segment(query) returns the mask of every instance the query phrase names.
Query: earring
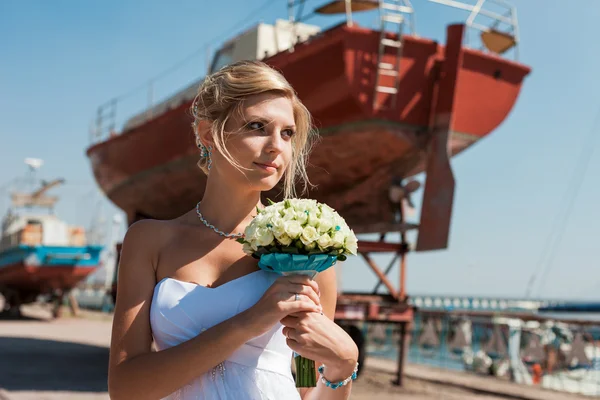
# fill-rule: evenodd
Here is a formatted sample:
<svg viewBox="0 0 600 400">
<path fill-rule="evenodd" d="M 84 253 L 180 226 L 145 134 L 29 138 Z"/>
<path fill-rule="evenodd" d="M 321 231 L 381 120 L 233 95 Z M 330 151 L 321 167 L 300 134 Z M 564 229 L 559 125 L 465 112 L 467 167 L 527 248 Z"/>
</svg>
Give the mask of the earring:
<svg viewBox="0 0 600 400">
<path fill-rule="evenodd" d="M 212 152 L 212 146 L 209 145 L 207 150 L 207 154 L 208 164 L 207 169 L 210 171 L 212 164 L 212 156 L 211 158 Z"/>
<path fill-rule="evenodd" d="M 197 147 L 200 149 L 201 153 L 201 157 L 206 157 L 207 153 L 207 149 L 206 148 L 202 143 L 198 143 Z"/>
<path fill-rule="evenodd" d="M 210 172 L 210 167 L 212 167 L 212 157 L 211 159 L 212 151 L 212 146 L 209 145 L 208 147 L 204 146 L 202 143 L 198 143 L 198 147 L 200 150 L 200 157 L 206 157 L 208 161 L 208 169 Z"/>
<path fill-rule="evenodd" d="M 203 157 L 207 158 L 208 166 L 207 165 L 208 170 L 210 170 L 212 165 L 212 161 L 211 157 L 212 153 L 212 146 L 209 145 L 208 147 L 204 146 L 202 143 L 198 143 L 198 148 L 200 149 L 201 153 L 201 157 Z"/>
</svg>

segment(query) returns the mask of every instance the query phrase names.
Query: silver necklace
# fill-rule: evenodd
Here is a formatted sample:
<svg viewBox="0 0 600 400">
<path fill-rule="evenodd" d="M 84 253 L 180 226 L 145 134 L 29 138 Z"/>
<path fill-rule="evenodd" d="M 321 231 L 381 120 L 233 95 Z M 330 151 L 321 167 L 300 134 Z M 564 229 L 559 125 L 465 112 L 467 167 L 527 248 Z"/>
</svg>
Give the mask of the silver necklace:
<svg viewBox="0 0 600 400">
<path fill-rule="evenodd" d="M 199 206 L 201 202 L 198 202 L 196 206 L 196 212 L 199 218 L 203 223 L 204 225 L 213 230 L 218 234 L 227 238 L 234 239 L 236 239 L 244 236 L 244 233 L 228 233 L 230 234 L 225 233 L 218 229 L 213 225 L 211 224 L 204 218 L 199 209 Z"/>
</svg>

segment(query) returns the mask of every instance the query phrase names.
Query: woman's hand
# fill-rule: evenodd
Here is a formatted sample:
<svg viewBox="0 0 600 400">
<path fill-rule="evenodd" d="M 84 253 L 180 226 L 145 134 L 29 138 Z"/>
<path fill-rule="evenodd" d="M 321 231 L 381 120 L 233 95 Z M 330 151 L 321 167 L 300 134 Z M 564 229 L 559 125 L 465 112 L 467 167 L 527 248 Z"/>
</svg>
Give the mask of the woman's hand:
<svg viewBox="0 0 600 400">
<path fill-rule="evenodd" d="M 297 353 L 311 360 L 319 360 L 327 366 L 324 375 L 331 381 L 343 380 L 351 374 L 355 367 L 358 357 L 358 348 L 350 336 L 338 325 L 326 316 L 315 312 L 302 312 L 289 315 L 280 321 L 284 325 L 283 333 L 286 337 L 288 346 Z"/>
<path fill-rule="evenodd" d="M 254 329 L 257 336 L 266 332 L 287 315 L 300 312 L 313 312 L 319 315 L 322 310 L 319 297 L 319 290 L 317 282 L 304 275 L 295 274 L 297 275 L 284 276 L 277 279 L 265 292 L 259 301 L 253 306 L 247 310 L 250 326 Z M 296 300 L 296 294 L 298 294 L 298 300 Z"/>
</svg>

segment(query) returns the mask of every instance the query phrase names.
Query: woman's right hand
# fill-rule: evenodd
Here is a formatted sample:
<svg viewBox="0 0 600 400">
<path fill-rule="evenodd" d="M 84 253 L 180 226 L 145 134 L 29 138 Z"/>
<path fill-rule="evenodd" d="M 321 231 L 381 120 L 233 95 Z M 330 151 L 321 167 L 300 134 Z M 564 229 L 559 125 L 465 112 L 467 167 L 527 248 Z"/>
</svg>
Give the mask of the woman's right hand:
<svg viewBox="0 0 600 400">
<path fill-rule="evenodd" d="M 321 312 L 322 308 L 320 303 L 319 290 L 317 282 L 304 275 L 297 274 L 293 275 L 279 277 L 265 292 L 259 301 L 253 306 L 247 310 L 250 326 L 256 331 L 256 335 L 258 336 L 270 330 L 273 326 L 287 315 L 299 312 Z M 296 301 L 296 294 L 300 297 Z"/>
</svg>

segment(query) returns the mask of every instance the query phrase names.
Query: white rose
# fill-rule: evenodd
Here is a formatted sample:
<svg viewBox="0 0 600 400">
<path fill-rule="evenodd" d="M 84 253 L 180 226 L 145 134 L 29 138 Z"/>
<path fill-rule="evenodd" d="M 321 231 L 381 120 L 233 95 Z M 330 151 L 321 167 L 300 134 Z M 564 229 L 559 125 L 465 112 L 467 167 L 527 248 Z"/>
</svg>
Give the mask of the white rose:
<svg viewBox="0 0 600 400">
<path fill-rule="evenodd" d="M 284 234 L 283 236 L 277 237 L 277 239 L 282 245 L 287 246 L 291 244 L 292 240 L 288 235 Z"/>
<path fill-rule="evenodd" d="M 293 239 L 297 239 L 302 233 L 303 229 L 301 225 L 298 221 L 286 221 L 284 224 L 285 233 L 290 237 Z"/>
<path fill-rule="evenodd" d="M 320 221 L 317 215 L 317 212 L 315 211 L 309 211 L 307 222 L 309 226 L 317 227 Z"/>
<path fill-rule="evenodd" d="M 272 211 L 274 212 L 270 212 L 268 216 L 268 221 L 272 224 L 278 220 L 281 219 L 281 216 L 279 212 L 275 210 Z"/>
<path fill-rule="evenodd" d="M 299 211 L 297 212 L 296 213 L 296 220 L 302 225 L 306 224 L 308 220 L 309 216 L 309 214 L 305 211 Z"/>
<path fill-rule="evenodd" d="M 298 207 L 301 202 L 301 200 L 299 199 L 290 199 L 288 200 L 290 207 L 291 207 L 295 209 Z"/>
<path fill-rule="evenodd" d="M 250 242 L 250 246 L 253 251 L 253 252 L 258 250 L 258 246 L 256 240 L 251 240 Z"/>
<path fill-rule="evenodd" d="M 265 228 L 270 219 L 270 217 L 267 212 L 259 214 L 253 219 L 253 224 L 255 224 L 257 228 Z"/>
<path fill-rule="evenodd" d="M 325 233 L 330 231 L 333 226 L 332 223 L 331 219 L 323 218 L 323 214 L 319 220 L 319 223 L 317 230 L 318 228 L 319 233 Z"/>
<path fill-rule="evenodd" d="M 257 245 L 260 246 L 267 246 L 269 245 L 273 242 L 274 238 L 273 233 L 267 228 L 260 228 L 257 230 L 256 241 Z"/>
<path fill-rule="evenodd" d="M 247 240 L 250 240 L 254 238 L 256 234 L 257 224 L 256 224 L 252 222 L 246 228 L 244 232 L 245 236 Z"/>
<path fill-rule="evenodd" d="M 321 235 L 317 241 L 317 243 L 321 249 L 327 248 L 327 247 L 331 245 L 331 237 L 326 233 L 325 233 Z"/>
<path fill-rule="evenodd" d="M 307 199 L 294 199 L 291 203 L 292 206 L 296 211 L 301 212 L 307 210 Z"/>
<path fill-rule="evenodd" d="M 285 227 L 285 223 L 283 220 L 279 219 L 273 223 L 273 227 L 271 229 L 275 237 L 278 238 L 286 234 Z"/>
<path fill-rule="evenodd" d="M 308 226 L 303 229 L 302 234 L 300 237 L 300 239 L 304 245 L 308 245 L 311 243 L 315 242 L 319 238 L 319 234 L 315 228 L 311 226 Z"/>
<path fill-rule="evenodd" d="M 328 220 L 332 222 L 333 223 L 335 216 L 331 209 L 325 206 L 324 205 L 321 209 L 321 213 L 320 218 L 323 220 Z"/>
<path fill-rule="evenodd" d="M 285 205 L 282 203 L 277 203 L 277 204 L 269 206 L 270 210 L 275 214 L 281 214 L 281 212 L 285 209 Z"/>
<path fill-rule="evenodd" d="M 332 237 L 332 243 L 333 247 L 338 248 L 342 248 L 344 245 L 345 239 L 346 239 L 342 232 L 340 231 L 336 231 Z"/>
<path fill-rule="evenodd" d="M 317 215 L 320 212 L 319 207 L 316 201 L 310 201 L 312 202 L 308 203 L 306 208 L 309 213 Z"/>
<path fill-rule="evenodd" d="M 351 233 L 351 231 L 347 224 L 346 225 L 345 221 L 341 221 L 340 227 L 340 231 L 344 234 L 345 237 L 349 236 Z"/>
<path fill-rule="evenodd" d="M 351 230 L 350 229 L 350 233 L 346 238 L 345 245 L 347 250 L 353 255 L 357 255 L 357 239 L 353 231 Z"/>
<path fill-rule="evenodd" d="M 251 256 L 253 254 L 254 250 L 251 245 L 250 243 L 244 243 L 243 245 L 243 249 L 244 253 Z"/>
<path fill-rule="evenodd" d="M 284 210 L 283 219 L 284 221 L 288 221 L 295 220 L 296 218 L 296 211 L 293 209 L 289 208 Z"/>
</svg>

